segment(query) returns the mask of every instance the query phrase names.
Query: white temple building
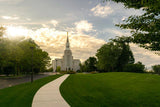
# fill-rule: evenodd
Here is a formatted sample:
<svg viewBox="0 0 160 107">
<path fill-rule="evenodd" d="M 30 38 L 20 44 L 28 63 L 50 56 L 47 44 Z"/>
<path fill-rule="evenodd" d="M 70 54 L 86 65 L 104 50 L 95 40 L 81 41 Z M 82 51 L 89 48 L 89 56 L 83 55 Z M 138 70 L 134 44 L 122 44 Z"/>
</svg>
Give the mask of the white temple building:
<svg viewBox="0 0 160 107">
<path fill-rule="evenodd" d="M 70 48 L 69 40 L 68 36 L 68 32 L 67 34 L 66 49 L 64 50 L 64 54 L 62 58 L 63 59 L 60 59 L 56 58 L 56 59 L 52 61 L 53 67 L 53 71 L 55 72 L 57 67 L 59 66 L 61 69 L 61 71 L 66 71 L 71 70 L 76 71 L 80 69 L 79 63 L 80 64 L 81 63 L 79 59 L 73 59 L 72 52 Z"/>
</svg>

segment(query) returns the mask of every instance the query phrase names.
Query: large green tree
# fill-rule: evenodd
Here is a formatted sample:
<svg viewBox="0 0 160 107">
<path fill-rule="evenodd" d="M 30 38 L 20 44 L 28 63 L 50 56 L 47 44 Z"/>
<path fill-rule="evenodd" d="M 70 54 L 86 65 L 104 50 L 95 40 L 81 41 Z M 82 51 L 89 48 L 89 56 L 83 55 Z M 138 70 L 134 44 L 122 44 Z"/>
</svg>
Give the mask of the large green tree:
<svg viewBox="0 0 160 107">
<path fill-rule="evenodd" d="M 144 11 L 144 14 L 139 16 L 131 15 L 133 16 L 127 17 L 129 18 L 125 20 L 123 24 L 118 24 L 116 25 L 123 29 L 130 29 L 132 34 L 133 41 L 132 42 L 140 44 L 140 46 L 141 46 L 147 49 L 155 51 L 160 51 L 160 0 L 113 0 L 111 1 L 123 3 L 126 6 L 124 7 L 131 8 L 140 9 L 141 7 Z M 105 1 L 109 1 L 111 0 L 107 0 Z"/>
<path fill-rule="evenodd" d="M 23 69 L 23 71 L 29 72 L 31 70 L 31 66 L 33 66 L 33 68 L 34 72 L 38 72 L 43 71 L 47 68 L 45 67 L 48 66 L 50 61 L 50 57 L 49 57 L 47 52 L 43 51 L 32 39 L 27 39 L 29 40 L 23 40 L 25 41 L 21 42 L 18 44 L 21 49 L 22 49 L 24 54 L 23 53 L 23 57 L 22 57 L 20 62 Z"/>
<path fill-rule="evenodd" d="M 5 33 L 5 28 L 1 27 L 0 30 L 1 37 L 0 40 L 0 73 L 3 73 L 7 75 L 11 74 L 18 75 L 23 73 L 27 73 L 31 72 L 31 68 L 33 68 L 33 71 L 37 73 L 42 71 L 46 70 L 46 66 L 48 66 L 50 62 L 50 58 L 47 52 L 43 51 L 32 39 L 26 39 L 22 38 L 13 40 L 9 40 L 8 38 L 3 38 L 3 34 Z"/>
<path fill-rule="evenodd" d="M 98 59 L 98 65 L 99 69 L 106 71 L 122 71 L 124 66 L 129 63 L 134 63 L 134 58 L 132 53 L 128 44 L 124 42 L 118 42 L 118 39 L 117 42 L 112 41 L 108 43 L 103 45 L 99 50 L 98 48 L 96 55 Z"/>
</svg>

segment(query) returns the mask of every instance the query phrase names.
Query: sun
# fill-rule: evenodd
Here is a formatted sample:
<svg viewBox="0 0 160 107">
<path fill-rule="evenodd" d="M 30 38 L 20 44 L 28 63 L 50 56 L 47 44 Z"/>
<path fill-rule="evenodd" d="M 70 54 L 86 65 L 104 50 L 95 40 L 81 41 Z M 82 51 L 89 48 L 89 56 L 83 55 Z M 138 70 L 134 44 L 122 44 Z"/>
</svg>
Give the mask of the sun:
<svg viewBox="0 0 160 107">
<path fill-rule="evenodd" d="M 24 37 L 28 36 L 29 32 L 29 30 L 23 27 L 19 26 L 18 27 L 14 26 L 6 26 L 6 36 L 10 38 Z"/>
</svg>

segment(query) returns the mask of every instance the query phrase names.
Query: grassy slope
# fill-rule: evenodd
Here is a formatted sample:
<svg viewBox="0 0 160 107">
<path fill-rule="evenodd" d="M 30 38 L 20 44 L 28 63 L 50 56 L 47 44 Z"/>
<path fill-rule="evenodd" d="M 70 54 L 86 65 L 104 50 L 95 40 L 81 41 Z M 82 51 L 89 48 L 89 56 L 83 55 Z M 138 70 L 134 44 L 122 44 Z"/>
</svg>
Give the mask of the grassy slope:
<svg viewBox="0 0 160 107">
<path fill-rule="evenodd" d="M 114 73 L 110 73 L 90 74 L 80 74 L 72 75 L 61 85 L 60 90 L 62 95 L 69 104 L 74 107 L 96 107 L 101 106 L 101 107 L 105 106 L 122 107 L 160 107 L 160 76 L 156 75 L 148 74 L 133 73 L 117 72 L 112 72 Z"/>
<path fill-rule="evenodd" d="M 32 83 L 26 83 L 22 84 L 7 88 L 3 89 L 0 90 L 0 107 L 31 107 L 32 101 L 35 94 L 40 87 L 53 80 L 61 76 L 62 75 L 55 75 L 47 77 L 37 80 L 36 80 Z"/>
</svg>

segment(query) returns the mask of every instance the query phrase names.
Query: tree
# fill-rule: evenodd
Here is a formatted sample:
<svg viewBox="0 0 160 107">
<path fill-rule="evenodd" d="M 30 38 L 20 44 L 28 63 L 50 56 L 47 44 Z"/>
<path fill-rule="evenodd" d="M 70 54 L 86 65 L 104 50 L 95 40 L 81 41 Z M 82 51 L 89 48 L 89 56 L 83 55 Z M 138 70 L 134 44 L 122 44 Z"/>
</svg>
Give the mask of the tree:
<svg viewBox="0 0 160 107">
<path fill-rule="evenodd" d="M 32 39 L 27 39 L 29 40 L 24 40 L 23 42 L 19 43 L 20 48 L 22 49 L 25 54 L 24 55 L 21 60 L 21 63 L 24 71 L 26 72 L 31 71 L 31 67 L 33 63 L 33 71 L 37 73 L 42 71 L 46 70 L 46 66 L 48 65 L 50 61 L 50 57 L 49 57 L 47 52 L 46 52 L 41 49 L 40 48 Z M 30 48 L 33 47 L 33 49 Z"/>
<path fill-rule="evenodd" d="M 131 59 L 134 60 L 133 55 L 130 49 L 129 45 L 123 42 L 116 42 L 112 41 L 108 43 L 103 45 L 99 50 L 98 48 L 96 55 L 98 59 L 98 68 L 103 70 L 106 71 L 121 71 L 126 64 L 130 63 Z"/>
<path fill-rule="evenodd" d="M 9 40 L 8 39 L 4 39 L 0 41 L 0 72 L 3 73 L 5 72 L 4 69 L 5 68 L 10 65 L 10 57 L 8 57 L 10 53 L 9 52 Z M 7 73 L 7 75 L 8 75 L 8 74 Z"/>
<path fill-rule="evenodd" d="M 41 72 L 46 70 L 46 66 L 48 66 L 50 62 L 50 58 L 47 52 L 43 51 L 32 39 L 28 39 L 24 40 L 24 38 L 14 39 L 16 40 L 10 40 L 7 38 L 3 38 L 3 36 L 5 32 L 6 28 L 1 26 L 0 29 L 0 73 L 4 73 L 7 75 L 11 74 L 18 75 L 20 74 L 18 73 L 28 73 L 31 71 L 31 67 L 33 63 L 33 71 L 36 73 Z M 33 47 L 33 49 L 30 48 Z"/>
<path fill-rule="evenodd" d="M 86 68 L 88 72 L 95 71 L 96 71 L 97 67 L 96 68 L 97 60 L 95 57 L 89 57 L 85 62 Z"/>
<path fill-rule="evenodd" d="M 12 74 L 17 75 L 26 73 L 30 73 L 31 71 L 32 63 L 33 65 L 33 71 L 36 73 L 41 72 L 46 70 L 46 66 L 50 63 L 50 57 L 49 57 L 47 52 L 43 51 L 34 41 L 30 39 L 24 40 L 23 41 L 18 39 L 16 40 L 10 40 L 4 37 L 2 41 L 0 41 L 0 73 L 5 73 L 7 75 Z M 29 48 L 32 47 L 33 47 L 33 49 Z"/>
<path fill-rule="evenodd" d="M 160 65 L 156 65 L 152 66 L 153 71 L 158 74 L 160 74 Z"/>
<path fill-rule="evenodd" d="M 98 70 L 97 69 L 97 59 L 94 57 L 90 57 L 82 64 L 80 64 L 80 71 L 83 72 L 90 72 Z"/>
<path fill-rule="evenodd" d="M 85 63 L 80 63 L 80 71 L 83 72 L 87 72 L 86 66 Z"/>
<path fill-rule="evenodd" d="M 134 64 L 126 64 L 124 67 L 123 72 L 133 72 L 140 73 L 144 73 L 145 65 L 144 65 L 140 62 L 138 62 Z"/>
<path fill-rule="evenodd" d="M 101 69 L 105 71 L 114 71 L 116 67 L 118 58 L 119 58 L 121 51 L 121 47 L 120 49 L 119 44 L 116 45 L 112 42 L 108 42 L 110 43 L 105 44 L 99 49 L 97 51 L 96 55 L 98 59 L 98 68 Z"/>
<path fill-rule="evenodd" d="M 118 26 L 123 29 L 130 29 L 132 34 L 133 41 L 132 42 L 140 44 L 140 46 L 150 50 L 156 51 L 160 51 L 160 17 L 159 18 L 160 12 L 160 0 L 113 0 L 111 1 L 123 3 L 127 8 L 133 8 L 137 9 L 144 8 L 142 9 L 146 12 L 143 15 L 139 16 L 133 16 L 133 15 L 128 18 L 128 19 L 124 21 L 126 23 L 120 24 L 115 25 Z M 108 1 L 110 0 L 105 0 Z"/>
<path fill-rule="evenodd" d="M 118 71 L 122 71 L 124 67 L 124 65 L 129 64 L 127 63 L 132 64 L 133 64 L 135 60 L 133 56 L 133 54 L 129 46 L 130 39 L 131 38 L 127 37 L 121 36 L 123 37 L 118 37 L 114 39 L 111 39 L 111 41 L 115 42 L 121 45 L 122 49 L 121 54 L 118 59 L 117 67 Z"/>
</svg>

